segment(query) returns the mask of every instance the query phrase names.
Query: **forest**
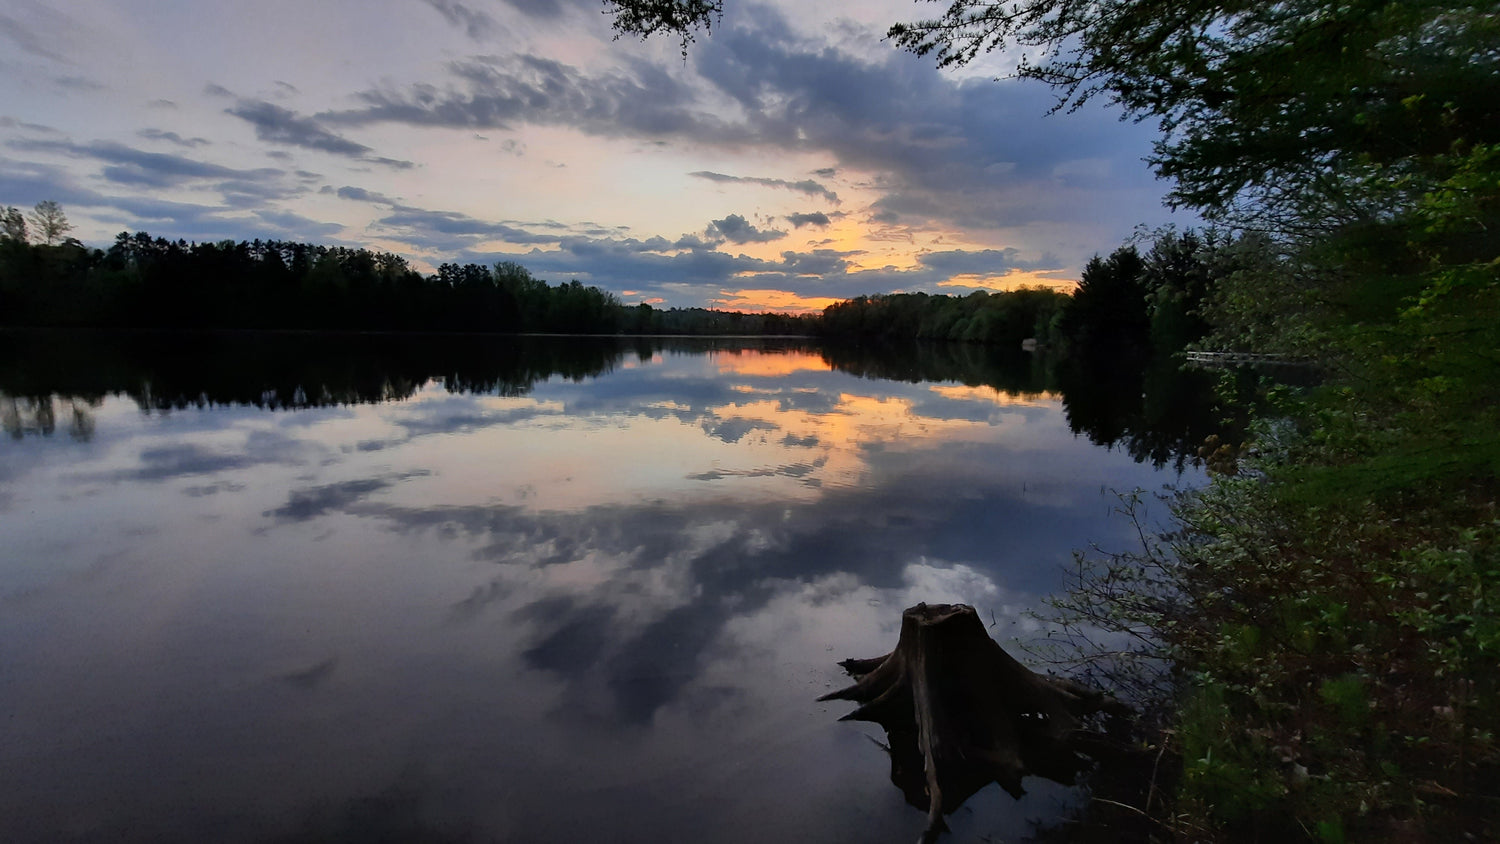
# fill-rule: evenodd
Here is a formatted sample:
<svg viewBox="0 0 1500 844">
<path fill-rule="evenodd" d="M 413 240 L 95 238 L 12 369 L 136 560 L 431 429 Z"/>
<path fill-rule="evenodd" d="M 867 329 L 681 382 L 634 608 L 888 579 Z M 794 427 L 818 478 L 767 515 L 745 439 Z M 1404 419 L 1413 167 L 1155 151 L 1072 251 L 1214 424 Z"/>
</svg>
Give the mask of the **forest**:
<svg viewBox="0 0 1500 844">
<path fill-rule="evenodd" d="M 39 221 L 44 210 L 55 225 L 27 227 L 19 209 L 5 208 L 4 218 L 12 222 L 0 231 L 0 324 L 14 326 L 183 329 L 287 329 L 594 334 L 807 334 L 807 320 L 778 314 L 743 314 L 702 309 L 658 309 L 645 304 L 626 307 L 611 293 L 573 281 L 554 285 L 538 279 L 514 261 L 494 265 L 442 263 L 434 274 L 420 274 L 400 255 L 363 249 L 282 241 L 196 243 L 122 232 L 107 250 L 90 249 L 71 237 L 58 242 L 68 223 L 57 203 L 41 203 L 32 218 Z"/>
</svg>

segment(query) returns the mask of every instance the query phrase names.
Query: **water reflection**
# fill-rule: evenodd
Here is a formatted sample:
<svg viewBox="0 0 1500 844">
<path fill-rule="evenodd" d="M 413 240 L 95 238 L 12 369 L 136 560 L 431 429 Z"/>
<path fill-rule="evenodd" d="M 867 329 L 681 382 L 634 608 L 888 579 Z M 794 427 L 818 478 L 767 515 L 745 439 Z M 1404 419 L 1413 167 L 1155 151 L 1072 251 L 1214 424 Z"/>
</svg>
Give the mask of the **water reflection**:
<svg viewBox="0 0 1500 844">
<path fill-rule="evenodd" d="M 1021 612 L 1055 587 L 1074 547 L 1125 542 L 1110 490 L 1194 481 L 1077 437 L 1051 374 L 1027 359 L 964 368 L 974 350 L 921 353 L 939 383 L 894 356 L 823 350 L 796 343 L 460 341 L 452 358 L 418 337 L 268 338 L 250 335 L 197 339 L 231 354 L 185 356 L 149 337 L 103 358 L 50 336 L 53 363 L 0 357 L 0 388 L 9 396 L 79 396 L 93 421 L 89 439 L 70 440 L 18 422 L 19 438 L 0 443 L 0 698 L 9 702 L 0 741 L 29 775 L 0 785 L 0 834 L 8 840 L 338 840 L 385 828 L 425 840 L 665 839 L 889 840 L 911 812 L 881 772 L 879 751 L 812 700 L 841 680 L 834 660 L 891 639 L 901 608 L 920 601 L 973 603 L 1001 640 L 1034 627 Z M 1020 835 L 1067 793 L 1038 787 L 1022 804 L 976 799 L 953 839 Z"/>
<path fill-rule="evenodd" d="M 778 378 L 799 373 L 835 370 L 866 378 L 914 383 L 945 382 L 992 390 L 1001 400 L 1061 398 L 1073 431 L 1102 446 L 1123 448 L 1136 459 L 1181 470 L 1195 463 L 1197 448 L 1210 433 L 1238 442 L 1245 421 L 1221 407 L 1214 390 L 1219 374 L 1183 368 L 1176 359 L 1102 358 L 1059 362 L 1044 357 L 965 344 L 916 344 L 892 346 L 819 346 L 787 339 L 657 338 L 514 338 L 310 333 L 84 334 L 69 332 L 0 332 L 0 422 L 13 438 L 31 433 L 52 434 L 59 414 L 71 420 L 70 434 L 81 440 L 93 435 L 92 411 L 106 395 L 126 393 L 142 410 L 157 411 L 221 405 L 245 405 L 269 409 L 295 409 L 407 400 L 432 383 L 454 394 L 478 393 L 513 397 L 526 396 L 538 382 L 558 377 L 575 381 L 662 361 L 664 355 L 711 355 L 720 374 L 748 378 Z M 781 408 L 827 411 L 822 394 L 811 390 L 776 397 Z M 752 430 L 743 421 L 726 424 L 716 435 L 739 438 Z M 358 447 L 377 450 L 384 444 L 371 440 Z M 724 398 L 716 393 L 698 396 L 707 402 Z M 446 423 L 458 426 L 477 420 L 452 419 Z M 1241 376 L 1241 392 L 1251 382 Z"/>
</svg>

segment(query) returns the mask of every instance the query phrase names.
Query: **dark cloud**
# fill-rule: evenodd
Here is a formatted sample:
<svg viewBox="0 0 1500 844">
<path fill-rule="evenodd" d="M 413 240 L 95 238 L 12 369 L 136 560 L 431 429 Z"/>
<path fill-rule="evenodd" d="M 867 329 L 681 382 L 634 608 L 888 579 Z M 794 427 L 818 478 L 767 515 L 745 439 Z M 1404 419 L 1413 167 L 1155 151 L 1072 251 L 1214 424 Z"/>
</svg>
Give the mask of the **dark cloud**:
<svg viewBox="0 0 1500 844">
<path fill-rule="evenodd" d="M 212 187 L 222 194 L 226 205 L 239 208 L 258 208 L 268 201 L 290 199 L 309 193 L 305 187 L 289 185 L 283 181 L 256 181 L 241 179 L 219 182 Z"/>
<path fill-rule="evenodd" d="M 400 481 L 429 474 L 426 470 L 395 475 L 354 480 L 291 491 L 287 503 L 263 514 L 279 523 L 308 521 L 330 513 L 344 511 L 356 503 L 367 499 L 375 493 L 388 488 Z"/>
<path fill-rule="evenodd" d="M 97 80 L 79 75 L 68 75 L 64 76 L 54 77 L 53 82 L 61 87 L 72 90 L 89 92 L 107 90 L 108 86 Z"/>
<path fill-rule="evenodd" d="M 657 143 L 686 142 L 730 150 L 768 148 L 831 154 L 839 164 L 814 171 L 823 180 L 851 168 L 879 175 L 876 185 L 886 194 L 877 211 L 884 221 L 994 229 L 1051 223 L 1100 225 L 1101 216 L 1122 232 L 1159 210 L 1160 191 L 1142 162 L 1154 133 L 1150 127 L 1121 123 L 1102 106 L 1046 117 L 1054 98 L 1048 87 L 1011 80 L 954 79 L 932 71 L 929 60 L 895 51 L 858 55 L 795 33 L 771 7 L 749 4 L 729 7 L 722 25 L 689 54 L 690 68 L 707 89 L 675 69 L 638 60 L 619 68 L 593 71 L 539 56 L 475 57 L 451 62 L 446 83 L 390 84 L 360 93 L 363 107 L 317 115 L 327 126 L 386 122 L 479 129 L 540 125 L 568 127 L 587 134 Z M 723 183 L 756 184 L 835 200 L 836 194 L 818 179 L 793 180 L 699 171 L 692 175 Z M 722 109 L 723 97 L 735 104 L 732 112 Z"/>
<path fill-rule="evenodd" d="M 1028 270 L 1057 269 L 1059 261 L 1053 256 L 1044 256 L 1038 260 L 1024 260 L 1016 248 L 1008 248 L 1001 250 L 953 250 L 923 253 L 917 257 L 918 262 L 923 266 L 948 276 L 964 274 L 1001 274 L 1015 269 Z"/>
<path fill-rule="evenodd" d="M 438 12 L 452 25 L 464 31 L 471 39 L 480 40 L 496 31 L 497 24 L 493 17 L 483 11 L 453 0 L 421 0 L 426 4 Z"/>
<path fill-rule="evenodd" d="M 779 179 L 756 177 L 740 177 L 708 171 L 695 171 L 687 175 L 720 183 L 740 183 L 787 189 L 811 195 L 821 196 L 836 204 L 840 201 L 838 195 L 821 184 L 812 180 L 802 180 L 794 182 Z"/>
<path fill-rule="evenodd" d="M 330 679 L 336 668 L 339 661 L 337 657 L 332 657 L 315 665 L 283 674 L 280 679 L 292 686 L 306 690 L 314 689 L 324 684 Z"/>
<path fill-rule="evenodd" d="M 402 169 L 413 166 L 411 162 L 373 156 L 371 148 L 343 137 L 325 127 L 316 119 L 298 114 L 287 108 L 262 100 L 240 99 L 234 106 L 224 110 L 229 114 L 244 120 L 254 126 L 257 138 L 263 141 L 314 150 Z"/>
<path fill-rule="evenodd" d="M 240 492 L 246 488 L 246 484 L 227 481 L 220 481 L 212 484 L 191 486 L 183 489 L 183 494 L 192 497 L 203 497 L 215 495 L 221 492 Z"/>
<path fill-rule="evenodd" d="M 796 228 L 800 228 L 805 225 L 827 226 L 831 222 L 829 217 L 826 213 L 820 212 L 811 212 L 807 213 L 795 213 L 787 215 L 786 219 Z"/>
<path fill-rule="evenodd" d="M 319 193 L 334 193 L 340 198 L 350 200 L 368 202 L 374 204 L 395 206 L 401 203 L 383 194 L 354 186 L 343 186 L 335 190 L 330 186 L 325 186 Z"/>
<path fill-rule="evenodd" d="M 140 465 L 134 468 L 76 476 L 78 480 L 99 481 L 160 481 L 244 469 L 261 463 L 285 462 L 272 457 L 244 452 L 231 453 L 212 451 L 194 443 L 148 448 L 139 454 Z"/>
<path fill-rule="evenodd" d="M 185 138 L 175 132 L 147 128 L 137 132 L 138 136 L 153 140 L 167 141 L 176 145 L 191 148 L 208 145 L 210 141 L 205 138 L 199 137 Z"/>
<path fill-rule="evenodd" d="M 4 116 L 0 116 L 0 128 L 18 129 L 43 134 L 55 135 L 62 134 L 57 130 L 48 126 L 40 124 L 25 122 L 12 117 Z"/>
<path fill-rule="evenodd" d="M 510 259 L 519 261 L 542 278 L 574 278 L 618 292 L 631 289 L 662 296 L 673 304 L 701 306 L 707 294 L 716 293 L 730 279 L 742 273 L 777 271 L 778 264 L 742 255 L 732 255 L 710 249 L 679 249 L 676 243 L 657 238 L 647 240 L 571 237 L 563 239 L 555 250 L 534 250 L 520 255 L 491 253 L 471 256 L 482 261 Z"/>
<path fill-rule="evenodd" d="M 781 268 L 789 272 L 806 276 L 833 276 L 845 273 L 848 266 L 847 258 L 858 253 L 824 249 L 815 249 L 809 252 L 786 251 L 782 253 L 782 260 Z"/>
<path fill-rule="evenodd" d="M 109 181 L 133 186 L 166 187 L 203 179 L 236 179 L 262 182 L 282 176 L 284 171 L 272 168 L 245 170 L 232 168 L 178 155 L 144 151 L 115 142 L 103 141 L 81 144 L 63 140 L 15 140 L 7 144 L 10 148 L 31 152 L 49 152 L 73 157 L 93 159 L 105 163 L 102 174 Z"/>
<path fill-rule="evenodd" d="M 10 202 L 28 205 L 46 199 L 55 200 L 69 208 L 78 207 L 93 209 L 93 216 L 105 224 L 122 228 L 154 228 L 159 224 L 169 225 L 171 236 L 201 241 L 298 236 L 298 230 L 269 224 L 258 217 L 229 216 L 226 212 L 241 209 L 263 207 L 267 197 L 281 191 L 290 196 L 296 191 L 279 189 L 275 181 L 229 181 L 218 183 L 214 188 L 226 191 L 223 205 L 184 202 L 157 198 L 152 191 L 121 195 L 105 193 L 80 185 L 72 168 L 0 158 L 0 196 L 8 197 Z M 259 193 L 235 193 L 241 188 Z"/>
<path fill-rule="evenodd" d="M 38 34 L 15 17 L 7 14 L 0 14 L 0 33 L 7 37 L 23 51 L 50 60 L 63 63 L 69 63 L 65 57 L 53 49 L 56 40 Z"/>
<path fill-rule="evenodd" d="M 319 114 L 321 120 L 349 125 L 388 122 L 473 129 L 508 129 L 521 124 L 569 126 L 596 136 L 658 139 L 676 137 L 713 137 L 724 144 L 738 142 L 732 129 L 702 109 L 693 90 L 663 68 L 637 61 L 627 69 L 590 74 L 552 59 L 526 54 L 509 56 L 476 57 L 449 63 L 451 82 L 442 87 L 425 83 L 369 90 L 360 94 L 364 108 Z"/>
<path fill-rule="evenodd" d="M 261 100 L 241 100 L 234 106 L 225 111 L 252 124 L 259 139 L 269 142 L 308 148 L 343 156 L 361 158 L 372 151 L 370 147 L 345 139 L 322 126 L 314 119 L 301 116 L 281 106 Z"/>
<path fill-rule="evenodd" d="M 555 19 L 561 17 L 565 0 L 503 0 L 506 4 L 528 16 L 540 19 Z M 581 3 L 577 5 L 589 5 Z"/>
<path fill-rule="evenodd" d="M 421 242 L 433 243 L 436 234 L 436 241 L 452 245 L 467 246 L 478 240 L 495 239 L 514 244 L 550 244 L 558 242 L 560 238 L 557 234 L 536 234 L 511 225 L 485 221 L 458 212 L 430 211 L 397 204 L 390 214 L 378 220 L 379 225 L 399 231 Z"/>
<path fill-rule="evenodd" d="M 775 230 L 759 230 L 742 216 L 732 214 L 725 218 L 712 221 L 708 230 L 710 234 L 716 234 L 728 241 L 736 244 L 769 242 L 786 237 L 786 232 Z"/>
<path fill-rule="evenodd" d="M 296 235 L 297 239 L 305 241 L 337 234 L 345 228 L 342 224 L 316 221 L 292 212 L 267 209 L 259 209 L 254 212 L 257 217 L 266 223 Z"/>
</svg>

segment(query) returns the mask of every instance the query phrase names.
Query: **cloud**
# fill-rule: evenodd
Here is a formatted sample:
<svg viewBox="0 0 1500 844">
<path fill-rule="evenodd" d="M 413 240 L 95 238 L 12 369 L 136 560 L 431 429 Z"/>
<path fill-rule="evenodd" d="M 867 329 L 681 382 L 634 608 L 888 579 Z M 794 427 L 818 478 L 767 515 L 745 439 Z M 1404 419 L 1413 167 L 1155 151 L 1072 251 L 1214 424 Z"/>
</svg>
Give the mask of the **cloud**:
<svg viewBox="0 0 1500 844">
<path fill-rule="evenodd" d="M 68 63 L 67 59 L 53 48 L 56 39 L 41 36 L 12 15 L 0 14 L 0 33 L 6 36 L 23 51 L 55 62 Z M 54 13 L 54 17 L 62 17 Z"/>
<path fill-rule="evenodd" d="M 503 0 L 506 4 L 528 16 L 539 19 L 555 19 L 562 16 L 564 0 Z"/>
<path fill-rule="evenodd" d="M 401 203 L 383 194 L 354 186 L 342 186 L 335 191 L 331 186 L 325 186 L 319 193 L 335 193 L 339 198 L 356 201 L 369 202 L 375 204 L 395 206 Z"/>
<path fill-rule="evenodd" d="M 508 224 L 484 221 L 459 212 L 433 211 L 395 204 L 392 213 L 378 220 L 378 225 L 403 233 L 409 237 L 432 244 L 436 235 L 436 242 L 466 248 L 479 240 L 499 240 L 512 244 L 552 244 L 560 241 L 560 234 L 536 234 Z"/>
<path fill-rule="evenodd" d="M 279 189 L 274 180 L 221 183 L 213 187 L 226 191 L 224 204 L 216 205 L 159 198 L 153 192 L 119 194 L 102 192 L 79 184 L 74 169 L 33 162 L 11 161 L 0 158 L 0 196 L 8 197 L 10 202 L 28 205 L 46 199 L 58 201 L 70 211 L 76 208 L 93 209 L 93 218 L 110 227 L 137 229 L 167 225 L 170 236 L 202 241 L 263 237 L 304 238 L 308 235 L 300 218 L 284 217 L 275 209 L 265 207 L 265 199 L 284 193 L 295 193 Z M 234 215 L 236 209 L 265 209 L 266 217 Z M 235 188 L 258 189 L 262 195 L 228 193 Z M 313 223 L 319 228 L 333 224 Z M 332 234 L 334 229 L 318 229 Z"/>
<path fill-rule="evenodd" d="M 743 216 L 731 214 L 724 219 L 711 221 L 708 232 L 718 234 L 728 241 L 737 244 L 769 242 L 786 237 L 786 232 L 775 230 L 760 230 L 748 222 Z"/>
<path fill-rule="evenodd" d="M 367 90 L 357 95 L 366 105 L 362 108 L 321 113 L 319 119 L 350 126 L 384 122 L 472 129 L 510 129 L 523 124 L 568 126 L 592 135 L 608 137 L 715 137 L 726 144 L 734 140 L 731 130 L 697 104 L 695 91 L 662 68 L 638 61 L 626 69 L 590 74 L 556 60 L 529 54 L 477 57 L 450 62 L 448 66 L 450 81 L 445 87 L 424 83 Z"/>
<path fill-rule="evenodd" d="M 152 140 L 160 140 L 169 142 L 176 145 L 191 148 L 208 145 L 211 143 L 208 139 L 200 137 L 185 138 L 175 132 L 147 128 L 138 131 L 136 135 Z"/>
<path fill-rule="evenodd" d="M 54 77 L 53 82 L 59 86 L 71 90 L 89 92 L 107 90 L 108 86 L 92 78 L 74 74 Z"/>
<path fill-rule="evenodd" d="M 177 155 L 144 151 L 114 141 L 98 141 L 82 144 L 64 140 L 13 140 L 6 144 L 13 149 L 30 152 L 50 152 L 72 157 L 93 159 L 105 163 L 102 174 L 108 181 L 135 186 L 166 187 L 202 179 L 236 179 L 264 181 L 281 177 L 285 172 L 275 168 L 237 169 Z"/>
<path fill-rule="evenodd" d="M 241 99 L 224 112 L 248 122 L 255 128 L 257 138 L 266 142 L 304 148 L 403 169 L 413 167 L 411 162 L 371 156 L 372 148 L 343 137 L 323 126 L 314 118 L 300 115 L 291 110 L 264 100 Z"/>
<path fill-rule="evenodd" d="M 786 216 L 786 218 L 794 227 L 799 228 L 806 225 L 826 226 L 830 224 L 830 218 L 826 213 L 818 212 L 812 212 L 808 213 L 794 213 Z"/>
<path fill-rule="evenodd" d="M 335 235 L 343 231 L 344 225 L 337 223 L 319 222 L 293 212 L 267 209 L 259 209 L 254 212 L 256 217 L 269 224 L 290 232 L 295 232 L 298 240 L 304 240 Z"/>
<path fill-rule="evenodd" d="M 438 12 L 452 25 L 463 30 L 472 39 L 479 40 L 496 31 L 497 27 L 496 21 L 487 13 L 453 0 L 423 0 L 424 3 Z"/>
<path fill-rule="evenodd" d="M 401 481 L 430 474 L 426 469 L 400 474 L 346 481 L 291 491 L 286 504 L 274 509 L 265 511 L 263 515 L 280 523 L 308 521 L 330 513 L 342 511 Z"/>
<path fill-rule="evenodd" d="M 320 113 L 316 118 L 327 126 L 381 123 L 511 131 L 527 125 L 565 127 L 590 136 L 634 139 L 655 144 L 681 142 L 733 154 L 747 149 L 830 155 L 836 162 L 801 180 L 732 174 L 705 169 L 690 175 L 725 184 L 752 184 L 804 193 L 834 202 L 839 197 L 823 180 L 852 171 L 883 194 L 876 211 L 887 223 L 990 231 L 1053 224 L 1108 225 L 1124 233 L 1159 206 L 1161 192 L 1140 160 L 1154 135 L 1151 127 L 1122 124 L 1102 106 L 1046 117 L 1054 98 L 1048 87 L 1010 80 L 954 78 L 933 72 L 929 60 L 885 48 L 853 53 L 863 42 L 831 45 L 825 36 L 801 36 L 769 5 L 731 5 L 714 35 L 695 46 L 684 69 L 633 57 L 612 68 L 585 67 L 531 54 L 471 57 L 449 62 L 446 80 L 387 84 L 358 93 L 361 107 Z"/>
<path fill-rule="evenodd" d="M 1059 262 L 1057 258 L 1046 254 L 1037 260 L 1024 260 L 1017 248 L 976 250 L 952 250 L 923 253 L 916 258 L 922 266 L 946 275 L 970 274 L 1001 274 L 1015 269 L 1034 270 L 1056 268 Z"/>
<path fill-rule="evenodd" d="M 741 177 L 708 171 L 695 171 L 687 175 L 720 183 L 735 183 L 752 184 L 776 188 L 783 188 L 815 196 L 821 196 L 836 204 L 840 201 L 838 195 L 821 184 L 812 180 L 803 180 L 795 182 L 780 179 L 757 177 Z"/>
<path fill-rule="evenodd" d="M 22 121 L 12 117 L 4 116 L 0 116 L 0 128 L 16 129 L 43 134 L 56 135 L 61 133 L 57 130 L 49 126 Z"/>
<path fill-rule="evenodd" d="M 140 451 L 138 467 L 77 474 L 70 477 L 79 481 L 162 481 L 239 470 L 266 464 L 303 465 L 308 444 L 272 432 L 254 431 L 248 435 L 242 449 L 235 451 L 214 450 L 195 443 L 184 443 L 149 447 Z"/>
</svg>

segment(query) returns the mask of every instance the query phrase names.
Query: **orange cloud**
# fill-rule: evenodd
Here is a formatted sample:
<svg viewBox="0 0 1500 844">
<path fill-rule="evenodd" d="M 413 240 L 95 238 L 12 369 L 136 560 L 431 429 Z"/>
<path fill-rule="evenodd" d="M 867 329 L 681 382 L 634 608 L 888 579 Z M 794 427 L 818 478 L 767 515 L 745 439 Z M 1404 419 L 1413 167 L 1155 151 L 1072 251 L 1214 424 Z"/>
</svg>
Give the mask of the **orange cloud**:
<svg viewBox="0 0 1500 844">
<path fill-rule="evenodd" d="M 789 291 L 765 289 L 745 289 L 736 291 L 720 290 L 720 298 L 710 300 L 710 307 L 735 311 L 755 313 L 771 312 L 797 314 L 820 312 L 825 308 L 842 300 L 828 297 L 805 297 Z"/>
<path fill-rule="evenodd" d="M 1058 277 L 1059 270 L 1029 270 L 1013 269 L 999 275 L 969 274 L 960 274 L 938 283 L 938 287 L 960 287 L 1004 292 L 1011 291 L 1024 287 L 1041 287 L 1067 292 L 1073 291 L 1078 285 L 1077 280 Z"/>
</svg>

